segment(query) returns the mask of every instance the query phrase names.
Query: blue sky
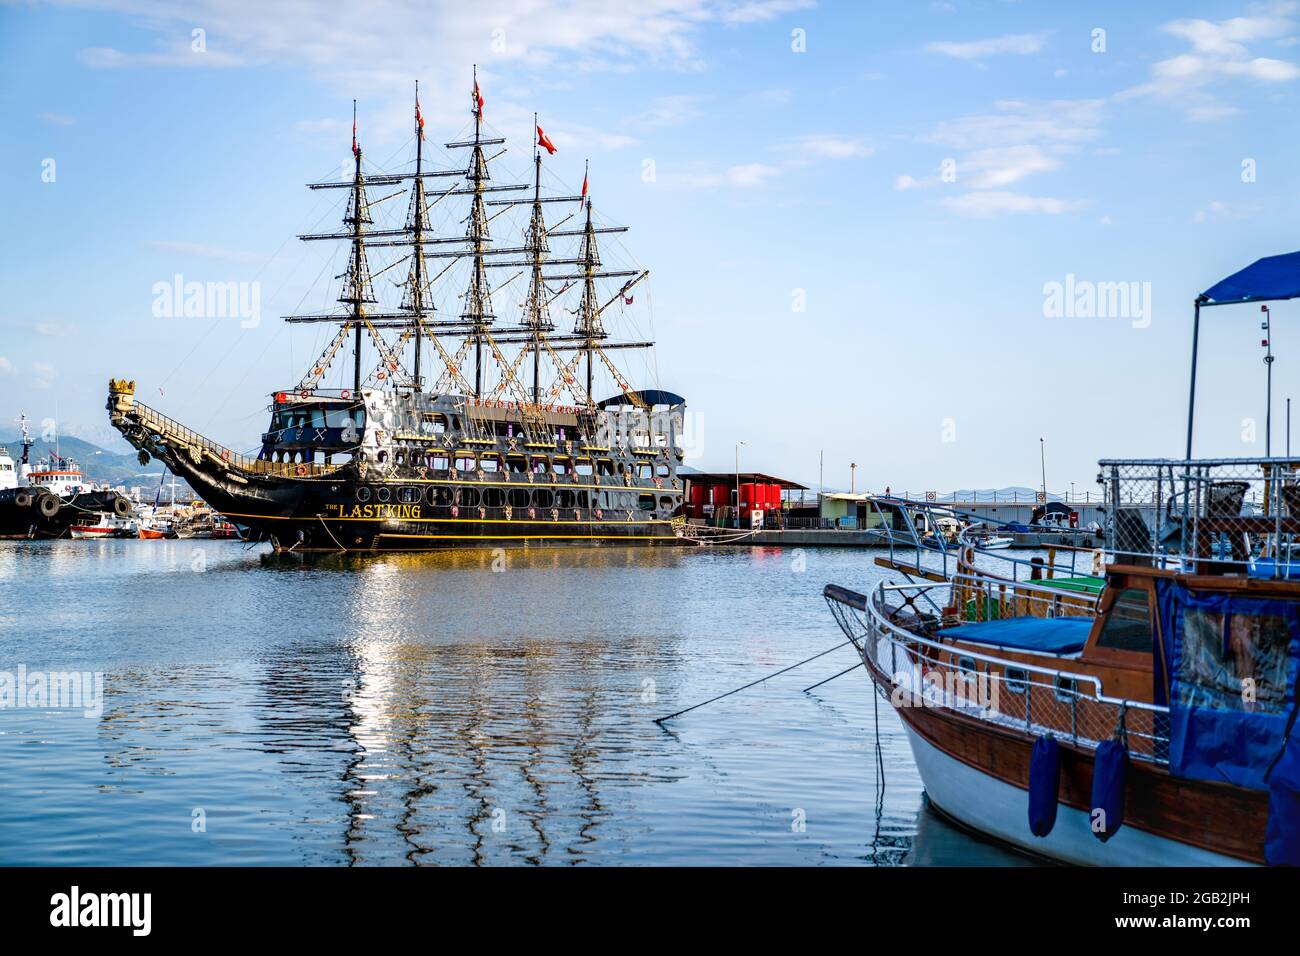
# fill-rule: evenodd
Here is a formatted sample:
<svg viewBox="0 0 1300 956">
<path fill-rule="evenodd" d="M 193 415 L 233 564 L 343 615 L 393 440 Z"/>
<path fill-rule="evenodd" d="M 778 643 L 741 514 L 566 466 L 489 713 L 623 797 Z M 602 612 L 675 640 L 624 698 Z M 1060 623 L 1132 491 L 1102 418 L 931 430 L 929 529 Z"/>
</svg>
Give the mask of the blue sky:
<svg viewBox="0 0 1300 956">
<path fill-rule="evenodd" d="M 560 150 L 546 165 L 553 187 L 576 191 L 587 158 L 598 217 L 634 227 L 608 260 L 649 267 L 652 276 L 612 331 L 657 338 L 657 384 L 685 394 L 700 422 L 700 467 L 730 469 L 740 439 L 743 465 L 816 483 L 823 449 L 828 486 L 846 486 L 853 460 L 860 488 L 926 490 L 1038 483 L 1038 437 L 1046 437 L 1051 490 L 1091 487 L 1097 457 L 1181 454 L 1193 296 L 1257 257 L 1296 249 L 1300 10 L 1292 3 L 1179 3 L 1177 11 L 1126 3 L 810 3 L 799 0 L 653 0 L 634 4 L 377 2 L 343 11 L 331 3 L 98 2 L 0 5 L 0 187 L 7 225 L 0 262 L 0 419 L 59 417 L 65 430 L 95 437 L 110 375 L 137 378 L 142 399 L 219 440 L 249 448 L 266 422 L 266 394 L 295 382 L 322 344 L 322 329 L 286 329 L 278 315 L 330 304 L 332 251 L 292 237 L 337 223 L 333 200 L 302 185 L 335 175 L 349 155 L 351 98 L 359 100 L 362 142 L 373 169 L 409 161 L 411 92 L 416 79 L 434 144 L 465 133 L 471 65 L 477 61 L 489 125 L 513 142 L 503 172 L 526 175 L 532 111 Z M 1205 315 L 1196 452 L 1231 456 L 1263 454 L 1264 377 L 1257 310 L 1238 306 Z M 155 317 L 153 286 L 181 273 L 187 281 L 260 282 L 262 322 Z M 1045 315 L 1046 285 L 1134 282 L 1150 312 L 1119 316 Z M 1282 447 L 1283 398 L 1300 392 L 1296 304 L 1275 307 L 1275 451 Z M 630 362 L 634 383 L 653 384 L 645 362 Z"/>
</svg>

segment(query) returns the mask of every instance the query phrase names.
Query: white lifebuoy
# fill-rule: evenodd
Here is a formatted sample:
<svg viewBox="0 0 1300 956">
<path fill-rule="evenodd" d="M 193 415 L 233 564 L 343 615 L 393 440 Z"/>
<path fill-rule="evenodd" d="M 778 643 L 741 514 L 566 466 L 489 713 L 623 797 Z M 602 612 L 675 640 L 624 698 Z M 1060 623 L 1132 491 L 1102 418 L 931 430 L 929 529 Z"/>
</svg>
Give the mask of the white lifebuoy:
<svg viewBox="0 0 1300 956">
<path fill-rule="evenodd" d="M 342 399 L 347 400 L 351 398 L 351 394 L 350 390 L 345 389 L 341 391 L 340 396 Z"/>
</svg>

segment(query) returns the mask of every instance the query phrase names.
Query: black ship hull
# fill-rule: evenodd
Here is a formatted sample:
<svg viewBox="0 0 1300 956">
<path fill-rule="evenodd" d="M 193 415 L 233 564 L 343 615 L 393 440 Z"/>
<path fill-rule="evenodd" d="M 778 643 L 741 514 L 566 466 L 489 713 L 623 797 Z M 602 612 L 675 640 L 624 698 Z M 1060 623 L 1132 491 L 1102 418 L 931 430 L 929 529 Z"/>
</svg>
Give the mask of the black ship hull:
<svg viewBox="0 0 1300 956">
<path fill-rule="evenodd" d="M 113 491 L 84 492 L 65 499 L 47 490 L 37 487 L 22 487 L 0 491 L 0 538 L 39 539 L 55 539 L 67 537 L 72 526 L 86 521 L 93 515 L 101 513 L 124 517 L 131 513 L 131 505 L 128 499 Z"/>
<path fill-rule="evenodd" d="M 425 477 L 362 478 L 354 465 L 343 466 L 329 475 L 282 476 L 240 474 L 235 478 L 216 461 L 206 458 L 197 465 L 186 452 L 163 446 L 154 451 L 216 511 L 242 529 L 245 539 L 269 541 L 278 552 L 381 552 L 435 550 L 455 548 L 509 548 L 567 546 L 659 546 L 680 544 L 671 518 L 643 515 L 634 508 L 554 507 L 563 491 L 582 496 L 589 505 L 600 494 L 635 500 L 645 488 L 605 485 L 591 479 L 554 482 L 461 479 L 436 472 Z M 521 504 L 509 506 L 483 506 L 490 491 Z"/>
</svg>

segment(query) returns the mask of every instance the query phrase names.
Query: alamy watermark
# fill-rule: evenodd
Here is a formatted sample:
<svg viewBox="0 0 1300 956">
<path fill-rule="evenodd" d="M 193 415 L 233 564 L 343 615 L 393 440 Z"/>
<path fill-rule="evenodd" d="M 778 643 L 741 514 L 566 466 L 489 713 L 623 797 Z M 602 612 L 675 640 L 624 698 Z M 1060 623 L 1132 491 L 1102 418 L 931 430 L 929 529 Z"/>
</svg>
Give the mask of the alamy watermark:
<svg viewBox="0 0 1300 956">
<path fill-rule="evenodd" d="M 238 318 L 242 328 L 256 328 L 261 322 L 260 298 L 261 283 L 257 281 L 206 282 L 192 281 L 186 282 L 182 274 L 176 273 L 171 281 L 155 282 L 152 287 L 153 302 L 152 311 L 155 318 Z"/>
<path fill-rule="evenodd" d="M 58 708 L 81 709 L 85 718 L 97 718 L 103 714 L 104 675 L 100 672 L 70 672 L 29 670 L 21 663 L 14 672 L 0 670 L 0 709 L 43 709 Z"/>
<path fill-rule="evenodd" d="M 1067 273 L 1064 283 L 1051 280 L 1043 285 L 1043 315 L 1048 318 L 1114 318 L 1130 320 L 1133 328 L 1148 328 L 1152 319 L 1151 283 L 1134 281 L 1098 282 L 1077 279 L 1073 273 Z"/>
</svg>

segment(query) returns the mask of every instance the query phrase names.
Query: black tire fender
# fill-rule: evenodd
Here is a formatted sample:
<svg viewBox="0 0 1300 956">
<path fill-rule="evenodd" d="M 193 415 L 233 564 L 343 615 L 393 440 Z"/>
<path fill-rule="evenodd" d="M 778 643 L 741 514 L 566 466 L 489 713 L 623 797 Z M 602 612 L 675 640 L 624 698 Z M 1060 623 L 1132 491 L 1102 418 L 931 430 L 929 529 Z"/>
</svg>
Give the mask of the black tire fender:
<svg viewBox="0 0 1300 956">
<path fill-rule="evenodd" d="M 52 518 L 57 514 L 62 505 L 62 501 L 57 495 L 47 494 L 41 496 L 38 503 L 38 509 L 41 515 L 46 518 Z"/>
</svg>

